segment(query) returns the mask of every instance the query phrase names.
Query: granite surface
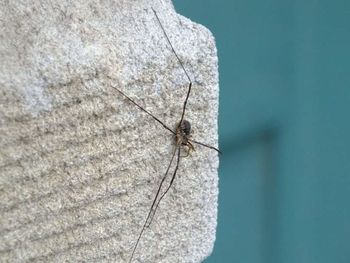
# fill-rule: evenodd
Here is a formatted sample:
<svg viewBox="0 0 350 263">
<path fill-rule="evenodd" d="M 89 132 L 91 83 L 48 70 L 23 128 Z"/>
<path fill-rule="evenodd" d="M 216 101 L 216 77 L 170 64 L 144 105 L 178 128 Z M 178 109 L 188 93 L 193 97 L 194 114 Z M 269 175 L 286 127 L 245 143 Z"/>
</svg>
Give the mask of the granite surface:
<svg viewBox="0 0 350 263">
<path fill-rule="evenodd" d="M 127 262 L 175 146 L 172 134 L 114 90 L 112 86 L 119 88 L 173 129 L 179 120 L 188 85 L 188 80 L 165 38 L 151 8 L 156 10 L 168 35 L 193 82 L 193 88 L 188 102 L 186 117 L 192 125 L 194 139 L 217 147 L 218 85 L 217 57 L 214 39 L 207 29 L 176 13 L 170 1 L 91 1 L 50 1 L 37 0 L 28 2 L 1 1 L 0 24 L 0 262 Z M 186 158 L 182 158 L 174 185 L 161 203 L 152 223 L 145 232 L 136 251 L 133 262 L 200 262 L 211 253 L 215 239 L 218 189 L 218 157 L 215 151 L 196 145 L 196 151 Z"/>
</svg>

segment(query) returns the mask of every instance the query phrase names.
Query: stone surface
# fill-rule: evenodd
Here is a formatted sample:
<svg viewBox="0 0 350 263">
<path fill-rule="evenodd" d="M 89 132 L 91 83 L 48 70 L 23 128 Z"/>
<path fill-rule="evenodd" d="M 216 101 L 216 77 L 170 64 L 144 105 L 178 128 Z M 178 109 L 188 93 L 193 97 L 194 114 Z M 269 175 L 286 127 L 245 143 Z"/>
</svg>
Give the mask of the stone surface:
<svg viewBox="0 0 350 263">
<path fill-rule="evenodd" d="M 177 52 L 193 81 L 193 89 L 188 103 L 186 118 L 191 121 L 194 139 L 217 146 L 218 84 L 217 60 L 214 39 L 208 30 L 177 14 L 170 1 L 123 0 L 113 1 L 1 1 L 0 18 L 0 231 L 0 262 L 80 262 L 102 262 L 106 261 L 127 262 L 175 146 L 172 134 L 117 93 L 110 85 L 117 86 L 173 129 L 179 119 L 188 84 L 186 77 L 170 48 L 151 9 L 156 10 Z M 200 262 L 211 253 L 215 238 L 217 207 L 217 177 L 218 157 L 215 151 L 195 145 L 196 149 L 189 157 L 181 159 L 178 175 L 173 186 L 162 202 L 150 227 L 145 231 L 135 255 L 134 262 Z"/>
</svg>

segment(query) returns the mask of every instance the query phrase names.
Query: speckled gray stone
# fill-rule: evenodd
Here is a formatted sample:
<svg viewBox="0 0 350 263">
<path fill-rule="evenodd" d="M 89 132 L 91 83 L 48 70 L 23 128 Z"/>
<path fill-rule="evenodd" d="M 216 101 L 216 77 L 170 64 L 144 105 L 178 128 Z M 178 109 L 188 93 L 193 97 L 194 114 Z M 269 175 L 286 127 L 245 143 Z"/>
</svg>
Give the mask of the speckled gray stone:
<svg viewBox="0 0 350 263">
<path fill-rule="evenodd" d="M 29 2 L 1 1 L 0 18 L 0 262 L 127 262 L 175 146 L 173 135 L 110 87 L 115 85 L 173 129 L 180 118 L 188 81 L 164 36 L 151 8 L 156 10 L 178 54 L 193 81 L 193 87 L 185 116 L 192 124 L 194 139 L 217 147 L 218 75 L 216 50 L 213 37 L 207 29 L 177 14 L 170 1 L 151 0 L 85 1 L 50 1 L 37 0 Z M 196 150 L 189 157 L 181 159 L 179 171 L 173 186 L 162 202 L 150 227 L 145 231 L 135 255 L 134 262 L 200 262 L 211 253 L 215 238 L 217 211 L 218 179 L 217 175 L 218 157 L 215 151 L 196 145 Z"/>
</svg>

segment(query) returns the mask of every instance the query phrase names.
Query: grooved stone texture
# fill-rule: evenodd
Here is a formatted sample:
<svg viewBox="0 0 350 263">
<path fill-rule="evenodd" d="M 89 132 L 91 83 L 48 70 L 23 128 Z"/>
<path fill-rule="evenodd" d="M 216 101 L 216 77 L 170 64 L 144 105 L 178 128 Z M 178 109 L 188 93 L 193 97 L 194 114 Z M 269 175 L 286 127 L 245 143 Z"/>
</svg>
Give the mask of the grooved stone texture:
<svg viewBox="0 0 350 263">
<path fill-rule="evenodd" d="M 192 124 L 194 139 L 217 147 L 218 79 L 216 48 L 213 37 L 207 29 L 177 14 L 170 1 L 123 0 L 111 1 L 42 1 L 1 1 L 0 21 L 0 262 L 127 262 L 151 205 L 161 179 L 167 167 L 175 146 L 173 135 L 111 87 L 116 86 L 172 128 L 180 118 L 188 81 L 164 36 L 151 8 L 156 10 L 179 56 L 193 81 L 193 87 L 185 116 Z M 218 157 L 215 151 L 195 144 L 196 151 L 186 158 L 182 158 L 174 185 L 161 203 L 152 223 L 142 237 L 133 262 L 200 262 L 211 253 L 215 238 L 217 211 L 218 179 L 217 175 Z"/>
</svg>

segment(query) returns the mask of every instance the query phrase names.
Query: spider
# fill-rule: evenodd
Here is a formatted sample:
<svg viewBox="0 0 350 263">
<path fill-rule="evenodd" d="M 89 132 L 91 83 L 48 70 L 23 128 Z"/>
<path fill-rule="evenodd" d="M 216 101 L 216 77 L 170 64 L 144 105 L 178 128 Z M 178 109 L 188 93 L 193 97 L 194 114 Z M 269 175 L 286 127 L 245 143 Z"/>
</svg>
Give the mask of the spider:
<svg viewBox="0 0 350 263">
<path fill-rule="evenodd" d="M 145 221 L 136 241 L 129 259 L 129 263 L 131 263 L 133 259 L 140 240 L 146 228 L 150 226 L 160 203 L 167 193 L 173 184 L 179 167 L 181 157 L 187 157 L 191 152 L 195 150 L 194 145 L 195 144 L 203 146 L 221 153 L 219 149 L 201 142 L 195 140 L 191 138 L 191 123 L 185 119 L 185 115 L 187 104 L 192 88 L 192 81 L 183 64 L 176 52 L 164 28 L 156 11 L 152 7 L 152 10 L 165 37 L 172 51 L 175 56 L 188 80 L 187 94 L 183 104 L 182 112 L 180 120 L 177 122 L 176 129 L 174 130 L 170 128 L 158 118 L 141 106 L 126 94 L 113 85 L 112 88 L 114 89 L 134 105 L 151 117 L 167 130 L 173 134 L 175 143 L 175 147 L 169 164 L 164 175 L 163 176 Z M 163 192 L 161 192 L 164 183 L 169 173 L 169 171 L 174 161 L 176 158 L 176 164 L 170 182 Z M 181 156 L 180 151 L 182 147 L 187 147 L 187 152 L 185 156 Z"/>
</svg>

